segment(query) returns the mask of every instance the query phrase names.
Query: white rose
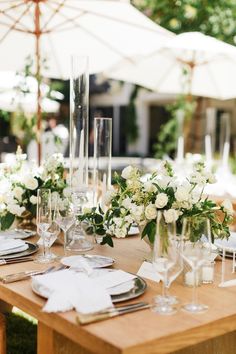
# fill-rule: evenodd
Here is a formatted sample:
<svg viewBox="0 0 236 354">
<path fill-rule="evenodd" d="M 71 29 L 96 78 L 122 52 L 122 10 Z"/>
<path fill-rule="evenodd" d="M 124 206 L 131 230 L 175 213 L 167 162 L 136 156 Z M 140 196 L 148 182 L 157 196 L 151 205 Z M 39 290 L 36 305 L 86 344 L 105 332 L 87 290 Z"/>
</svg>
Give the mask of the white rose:
<svg viewBox="0 0 236 354">
<path fill-rule="evenodd" d="M 232 204 L 230 200 L 228 199 L 225 200 L 221 203 L 223 204 L 221 204 L 224 209 L 229 215 L 233 215 L 234 213 L 233 205 Z"/>
<path fill-rule="evenodd" d="M 158 194 L 155 201 L 155 205 L 156 207 L 162 209 L 160 208 L 164 208 L 167 205 L 168 201 L 168 197 L 165 193 L 162 193 Z"/>
<path fill-rule="evenodd" d="M 26 188 L 31 190 L 35 190 L 38 186 L 38 182 L 37 179 L 36 179 L 32 176 L 31 175 L 27 175 L 23 177 L 23 183 L 24 183 Z"/>
<path fill-rule="evenodd" d="M 189 197 L 189 188 L 188 188 L 184 186 L 178 186 L 176 191 L 175 193 L 175 197 L 178 202 L 188 201 Z"/>
<path fill-rule="evenodd" d="M 150 181 L 148 181 L 144 183 L 144 190 L 149 193 L 152 193 L 157 191 L 157 189 L 155 185 Z"/>
<path fill-rule="evenodd" d="M 22 195 L 24 192 L 24 191 L 20 186 L 19 188 L 18 186 L 14 188 L 13 191 L 14 196 L 17 200 L 21 201 L 22 199 Z"/>
<path fill-rule="evenodd" d="M 37 204 L 37 197 L 33 195 L 30 197 L 30 201 L 33 205 Z"/>
<path fill-rule="evenodd" d="M 135 168 L 131 166 L 126 166 L 128 167 L 124 168 L 121 174 L 121 176 L 125 179 L 129 179 L 135 176 L 136 174 L 136 170 Z"/>
<path fill-rule="evenodd" d="M 139 223 L 144 216 L 143 213 L 144 215 L 144 206 L 139 206 L 133 205 L 131 209 L 131 215 L 133 218 L 135 222 Z"/>
<path fill-rule="evenodd" d="M 179 214 L 177 210 L 173 209 L 168 209 L 170 210 L 165 210 L 164 213 L 165 222 L 167 223 L 171 223 L 177 221 L 179 216 Z"/>
<path fill-rule="evenodd" d="M 155 219 L 157 217 L 157 213 L 156 206 L 154 204 L 150 204 L 146 207 L 145 212 L 145 217 L 149 220 Z"/>
<path fill-rule="evenodd" d="M 25 211 L 25 207 L 20 207 L 19 205 L 15 204 L 9 204 L 8 207 L 9 212 L 13 214 L 14 215 L 21 216 L 24 211 Z"/>
</svg>

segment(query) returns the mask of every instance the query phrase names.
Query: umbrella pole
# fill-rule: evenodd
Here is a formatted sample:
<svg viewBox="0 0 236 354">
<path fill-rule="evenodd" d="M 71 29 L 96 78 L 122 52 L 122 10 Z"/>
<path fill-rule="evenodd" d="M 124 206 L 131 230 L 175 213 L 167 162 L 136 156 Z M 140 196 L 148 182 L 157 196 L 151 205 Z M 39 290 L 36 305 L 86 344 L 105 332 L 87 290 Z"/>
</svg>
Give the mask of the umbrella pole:
<svg viewBox="0 0 236 354">
<path fill-rule="evenodd" d="M 42 119 L 41 102 L 41 95 L 40 80 L 41 82 L 40 73 L 41 70 L 40 65 L 40 38 L 41 34 L 40 25 L 40 14 L 39 1 L 36 1 L 35 6 L 35 27 L 36 45 L 36 49 L 35 53 L 36 59 L 36 77 L 38 86 L 37 89 L 37 136 L 36 134 L 38 145 L 38 163 L 40 166 L 41 158 L 41 123 Z"/>
</svg>

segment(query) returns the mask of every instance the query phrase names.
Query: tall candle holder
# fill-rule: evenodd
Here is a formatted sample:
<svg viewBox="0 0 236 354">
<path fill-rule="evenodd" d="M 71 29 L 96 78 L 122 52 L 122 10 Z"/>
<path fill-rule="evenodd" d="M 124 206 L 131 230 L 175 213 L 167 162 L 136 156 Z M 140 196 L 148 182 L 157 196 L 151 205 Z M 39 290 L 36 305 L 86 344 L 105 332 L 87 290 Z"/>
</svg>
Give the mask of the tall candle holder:
<svg viewBox="0 0 236 354">
<path fill-rule="evenodd" d="M 88 140 L 89 120 L 88 111 L 89 89 L 89 81 L 88 60 L 88 56 L 79 56 L 73 55 L 71 61 L 70 98 L 70 178 L 71 202 L 73 206 L 73 210 L 76 218 L 76 222 L 73 228 L 70 232 L 70 237 L 65 247 L 68 250 L 76 252 L 84 252 L 93 248 L 92 243 L 86 239 L 86 235 L 81 224 L 78 220 L 78 216 L 83 212 L 83 208 L 88 202 L 87 196 L 88 182 Z"/>
<path fill-rule="evenodd" d="M 70 96 L 70 185 L 73 190 L 79 190 L 80 192 L 86 188 L 88 181 L 88 139 L 89 121 L 88 112 L 89 90 L 89 81 L 88 60 L 88 56 L 77 56 L 73 55 L 71 61 L 71 65 Z"/>
<path fill-rule="evenodd" d="M 111 161 L 112 139 L 112 118 L 95 118 L 94 121 L 94 179 L 95 197 L 96 203 L 100 203 L 101 206 L 104 210 L 105 204 L 105 194 L 109 188 L 111 184 Z"/>
</svg>

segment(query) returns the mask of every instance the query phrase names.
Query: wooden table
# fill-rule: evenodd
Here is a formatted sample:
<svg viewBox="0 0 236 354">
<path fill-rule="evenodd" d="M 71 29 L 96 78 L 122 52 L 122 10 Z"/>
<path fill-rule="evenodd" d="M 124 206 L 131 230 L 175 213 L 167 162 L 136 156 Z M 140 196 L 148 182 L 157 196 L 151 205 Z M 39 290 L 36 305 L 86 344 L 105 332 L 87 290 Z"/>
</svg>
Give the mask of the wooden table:
<svg viewBox="0 0 236 354">
<path fill-rule="evenodd" d="M 220 262 L 216 263 L 216 281 L 214 285 L 205 285 L 198 288 L 199 297 L 205 304 L 209 305 L 209 309 L 206 313 L 193 315 L 181 311 L 171 316 L 161 316 L 154 313 L 150 310 L 145 310 L 96 323 L 83 326 L 76 325 L 76 312 L 72 311 L 64 313 L 50 314 L 41 311 L 44 300 L 32 292 L 29 280 L 22 281 L 6 285 L 0 284 L 0 298 L 4 301 L 21 309 L 38 319 L 38 354 L 158 354 L 162 353 L 195 354 L 232 354 L 236 353 L 236 287 L 222 289 L 217 287 L 220 277 Z M 147 254 L 148 246 L 137 237 L 130 237 L 126 239 L 116 239 L 114 250 L 107 246 L 96 245 L 92 253 L 111 256 L 116 259 L 115 267 L 135 273 L 140 266 L 143 259 Z M 184 303 L 191 299 L 191 289 L 183 286 L 180 279 L 171 286 L 171 293 L 177 295 Z M 18 271 L 30 269 L 38 269 L 43 266 L 40 266 L 32 262 L 15 265 L 1 266 L 1 275 Z M 145 294 L 138 299 L 150 302 L 155 294 L 160 293 L 161 285 L 147 280 L 148 288 Z M 53 252 L 61 252 L 62 246 L 55 246 Z"/>
</svg>

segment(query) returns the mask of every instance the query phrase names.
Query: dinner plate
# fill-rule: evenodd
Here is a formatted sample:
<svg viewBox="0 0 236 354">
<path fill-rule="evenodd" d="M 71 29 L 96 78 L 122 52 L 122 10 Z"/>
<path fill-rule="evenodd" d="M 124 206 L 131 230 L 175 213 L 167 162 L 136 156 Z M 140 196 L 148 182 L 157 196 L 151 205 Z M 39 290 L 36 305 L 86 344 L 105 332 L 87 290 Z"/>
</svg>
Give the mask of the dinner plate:
<svg viewBox="0 0 236 354">
<path fill-rule="evenodd" d="M 147 285 L 144 279 L 137 275 L 136 274 L 136 278 L 132 280 L 132 287 L 126 288 L 124 292 L 124 283 L 116 286 L 112 288 L 110 288 L 112 302 L 115 303 L 126 301 L 136 298 L 142 295 L 145 291 L 147 287 Z M 48 298 L 48 294 L 46 290 L 38 289 L 36 284 L 32 281 L 31 283 L 31 287 L 34 293 L 44 298 Z M 97 269 L 99 270 L 95 270 L 95 272 L 106 271 L 115 271 L 113 270 L 101 270 Z M 123 284 L 123 288 L 119 293 L 118 288 L 122 286 Z"/>
<path fill-rule="evenodd" d="M 13 230 L 9 230 L 0 232 L 0 237 L 11 239 L 25 239 L 36 235 L 36 233 L 37 232 L 26 229 L 17 229 Z"/>
<path fill-rule="evenodd" d="M 222 250 L 225 249 L 226 253 L 226 257 L 233 257 L 233 252 L 236 252 L 236 232 L 230 232 L 230 235 L 227 241 L 227 239 L 216 239 L 214 243 L 214 244 L 218 249 L 221 255 L 222 255 Z"/>
<path fill-rule="evenodd" d="M 26 250 L 19 252 L 2 256 L 1 255 L 0 259 L 11 259 L 21 257 L 28 256 L 37 252 L 39 248 L 39 246 L 35 244 L 27 242 L 25 243 L 29 246 L 28 247 Z"/>
<path fill-rule="evenodd" d="M 114 262 L 115 262 L 113 258 L 101 256 L 99 255 L 73 255 L 75 256 L 63 257 L 60 262 L 64 265 L 78 269 L 82 269 L 79 263 L 81 258 L 86 260 L 87 261 L 89 266 L 93 268 L 101 268 L 108 267 L 114 264 Z"/>
</svg>

